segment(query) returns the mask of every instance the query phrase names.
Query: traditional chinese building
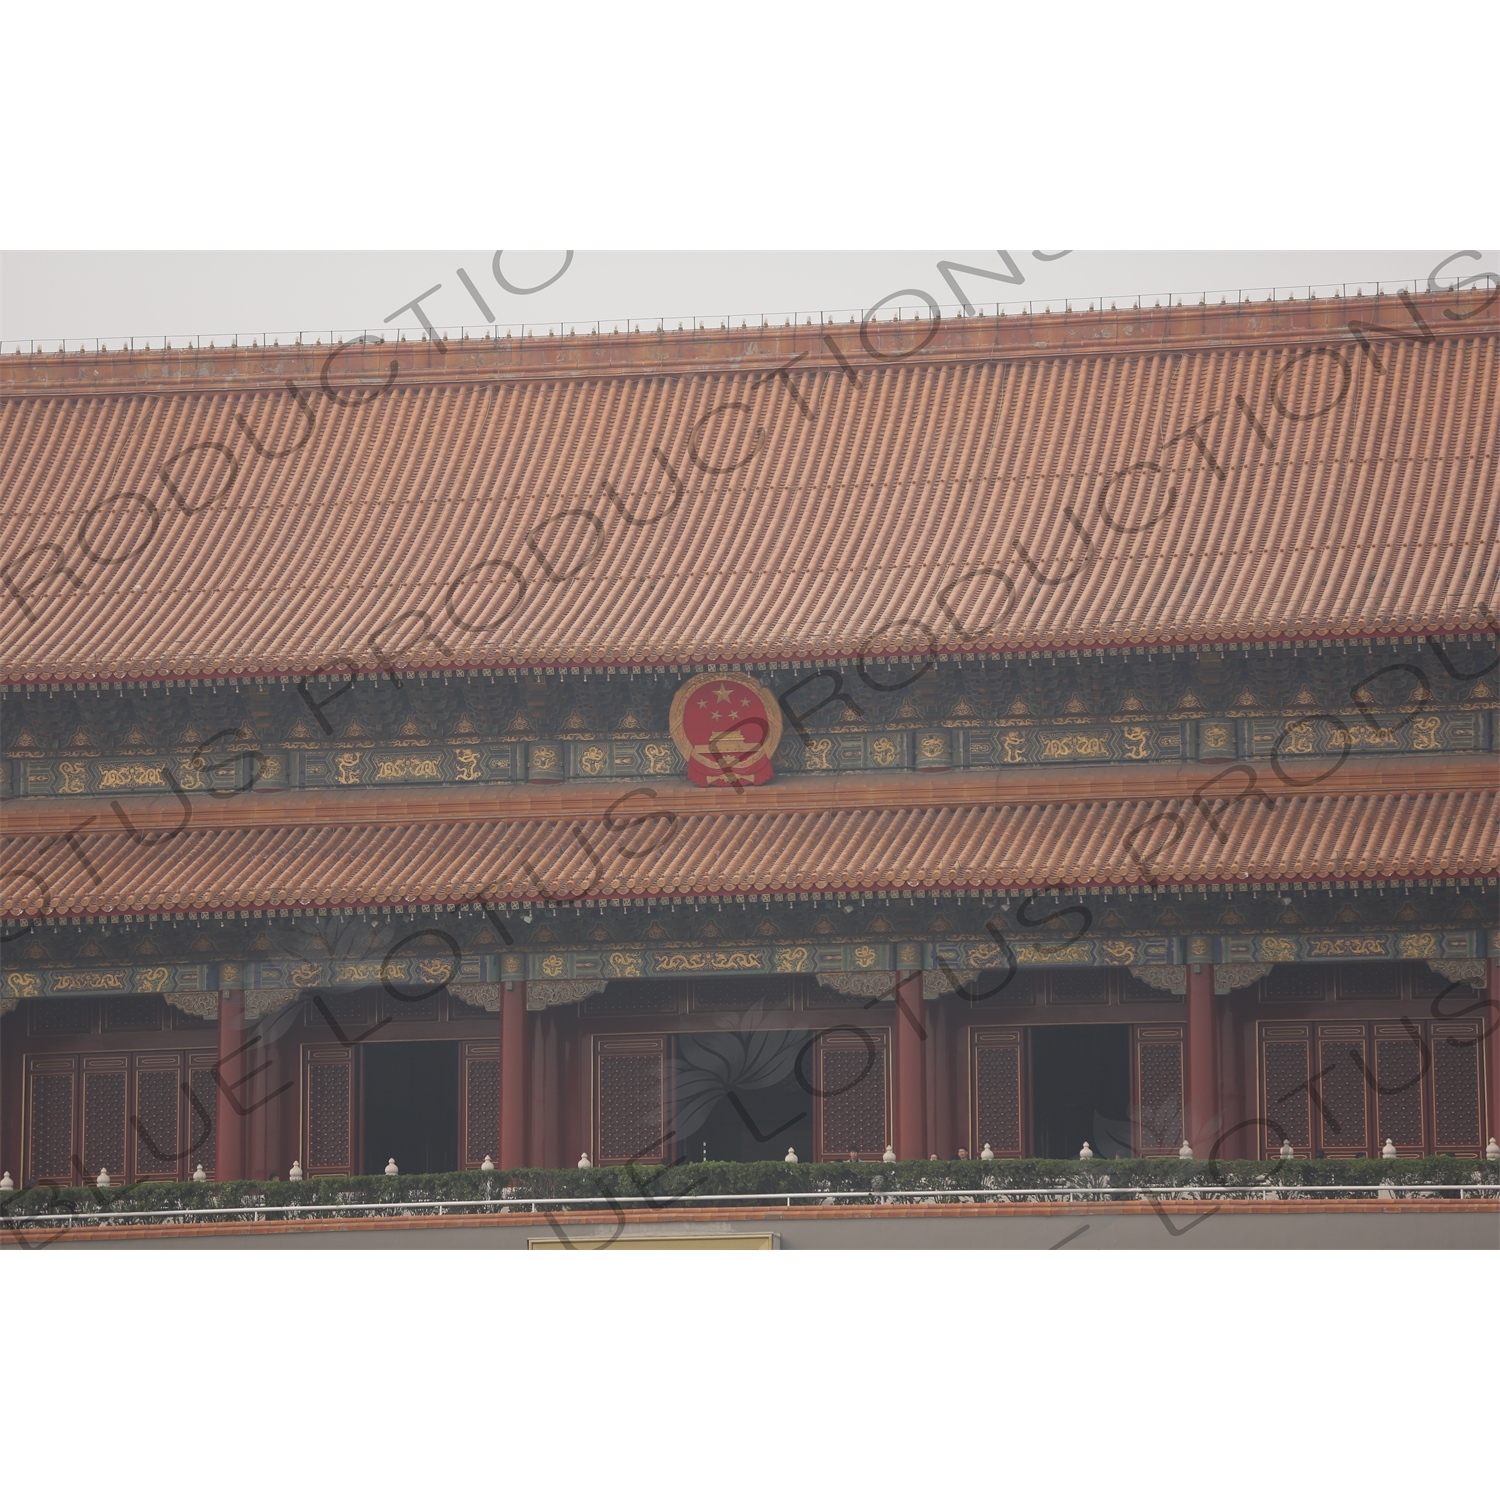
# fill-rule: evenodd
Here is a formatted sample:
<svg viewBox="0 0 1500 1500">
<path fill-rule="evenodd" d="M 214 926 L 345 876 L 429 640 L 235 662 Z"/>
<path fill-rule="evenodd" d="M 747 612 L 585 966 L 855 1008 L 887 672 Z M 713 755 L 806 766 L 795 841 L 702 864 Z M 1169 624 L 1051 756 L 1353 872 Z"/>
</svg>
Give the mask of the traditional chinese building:
<svg viewBox="0 0 1500 1500">
<path fill-rule="evenodd" d="M 715 329 L 612 336 L 89 352 L 0 359 L 5 925 L 0 1032 L 0 1164 L 23 1184 L 274 1176 L 466 1167 L 760 1158 L 922 1157 L 1177 1153 L 1223 1156 L 1479 1153 L 1500 1127 L 1495 827 L 1500 459 L 1500 308 L 1483 287 L 1470 294 L 851 325 Z"/>
</svg>

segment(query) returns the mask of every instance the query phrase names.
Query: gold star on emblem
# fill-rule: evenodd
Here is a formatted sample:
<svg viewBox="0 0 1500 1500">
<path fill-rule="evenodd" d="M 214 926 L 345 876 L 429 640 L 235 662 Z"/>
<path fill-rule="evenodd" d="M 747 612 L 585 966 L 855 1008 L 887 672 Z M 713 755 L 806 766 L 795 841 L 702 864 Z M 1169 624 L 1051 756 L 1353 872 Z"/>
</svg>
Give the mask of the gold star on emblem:
<svg viewBox="0 0 1500 1500">
<path fill-rule="evenodd" d="M 715 697 L 718 702 L 728 702 L 731 698 L 731 690 L 723 685 L 714 689 Z"/>
</svg>

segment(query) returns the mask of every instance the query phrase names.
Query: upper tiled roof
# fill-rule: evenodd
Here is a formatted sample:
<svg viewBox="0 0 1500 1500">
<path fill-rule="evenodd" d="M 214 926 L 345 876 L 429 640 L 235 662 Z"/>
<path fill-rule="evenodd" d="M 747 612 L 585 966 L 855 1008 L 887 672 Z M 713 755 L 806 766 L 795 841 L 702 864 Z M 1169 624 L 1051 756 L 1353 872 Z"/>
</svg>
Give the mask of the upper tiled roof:
<svg viewBox="0 0 1500 1500">
<path fill-rule="evenodd" d="M 853 327 L 823 328 L 346 349 L 320 388 L 326 348 L 8 358 L 0 368 L 0 604 L 7 682 L 285 675 L 359 669 L 786 662 L 900 654 L 1449 633 L 1481 628 L 1495 603 L 1500 485 L 1500 308 L 1472 297 L 1163 310 L 946 323 L 911 359 L 876 359 Z M 381 395 L 347 382 L 384 377 L 393 358 L 399 367 Z M 1350 320 L 1383 325 L 1361 349 Z"/>
<path fill-rule="evenodd" d="M 1264 777 L 1271 805 L 1245 794 L 1240 776 L 1207 793 L 1195 768 L 1127 774 L 1060 774 L 1011 786 L 1006 777 L 973 774 L 908 781 L 898 794 L 877 778 L 865 778 L 852 797 L 826 786 L 757 789 L 744 795 L 683 786 L 649 801 L 574 795 L 570 788 L 483 798 L 430 792 L 393 804 L 371 795 L 354 804 L 269 793 L 203 808 L 186 827 L 171 797 L 131 811 L 128 832 L 103 803 L 47 800 L 15 808 L 6 840 L 6 916 L 219 913 L 546 900 L 745 896 L 755 894 L 910 894 L 1053 886 L 1117 886 L 1489 877 L 1497 873 L 1495 778 L 1487 765 L 1454 756 L 1440 766 L 1298 767 L 1299 777 L 1327 776 L 1319 787 L 1298 793 Z"/>
</svg>

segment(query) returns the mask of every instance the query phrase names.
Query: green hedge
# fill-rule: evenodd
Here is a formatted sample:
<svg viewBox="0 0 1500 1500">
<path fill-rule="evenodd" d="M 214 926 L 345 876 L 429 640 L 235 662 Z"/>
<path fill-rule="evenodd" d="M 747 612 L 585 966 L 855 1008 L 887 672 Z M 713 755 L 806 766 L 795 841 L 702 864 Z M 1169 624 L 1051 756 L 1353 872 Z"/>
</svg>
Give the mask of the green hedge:
<svg viewBox="0 0 1500 1500">
<path fill-rule="evenodd" d="M 758 1194 L 874 1192 L 892 1196 L 921 1190 L 961 1193 L 983 1188 L 1030 1190 L 1242 1186 L 1438 1185 L 1500 1185 L 1500 1163 L 1442 1156 L 1391 1160 L 1183 1161 L 1173 1158 L 1133 1158 L 1082 1162 L 1072 1159 L 873 1163 L 695 1162 L 667 1168 L 524 1169 L 420 1175 L 317 1178 L 300 1182 L 144 1183 L 122 1188 L 34 1188 L 0 1195 L 0 1221 L 42 1214 L 127 1215 L 133 1212 L 249 1207 L 280 1208 L 347 1205 L 403 1205 L 420 1203 L 541 1198 L 649 1198 L 660 1207 L 715 1194 Z"/>
</svg>

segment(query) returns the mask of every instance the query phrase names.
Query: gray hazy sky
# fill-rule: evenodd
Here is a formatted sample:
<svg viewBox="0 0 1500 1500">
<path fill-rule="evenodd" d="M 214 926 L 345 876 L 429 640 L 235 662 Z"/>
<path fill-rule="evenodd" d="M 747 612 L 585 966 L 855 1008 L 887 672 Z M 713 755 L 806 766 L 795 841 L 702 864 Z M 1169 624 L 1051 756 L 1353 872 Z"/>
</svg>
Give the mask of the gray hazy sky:
<svg viewBox="0 0 1500 1500">
<path fill-rule="evenodd" d="M 575 251 L 507 251 L 496 278 L 494 250 L 414 251 L 25 251 L 0 254 L 0 341 L 247 334 L 422 327 L 414 310 L 387 317 L 436 286 L 421 305 L 437 328 L 670 318 L 819 312 L 862 313 L 895 291 L 919 289 L 947 308 L 959 300 L 937 264 L 945 259 L 1005 276 L 1005 282 L 970 273 L 951 273 L 973 304 L 1231 292 L 1246 289 L 1365 284 L 1425 278 L 1452 256 L 1442 278 L 1500 272 L 1500 253 L 1456 246 L 1429 250 L 1353 251 L 1071 251 L 1021 249 L 951 251 Z M 887 305 L 921 310 L 921 298 L 910 294 Z M 556 277 L 540 291 L 521 292 Z"/>
</svg>

